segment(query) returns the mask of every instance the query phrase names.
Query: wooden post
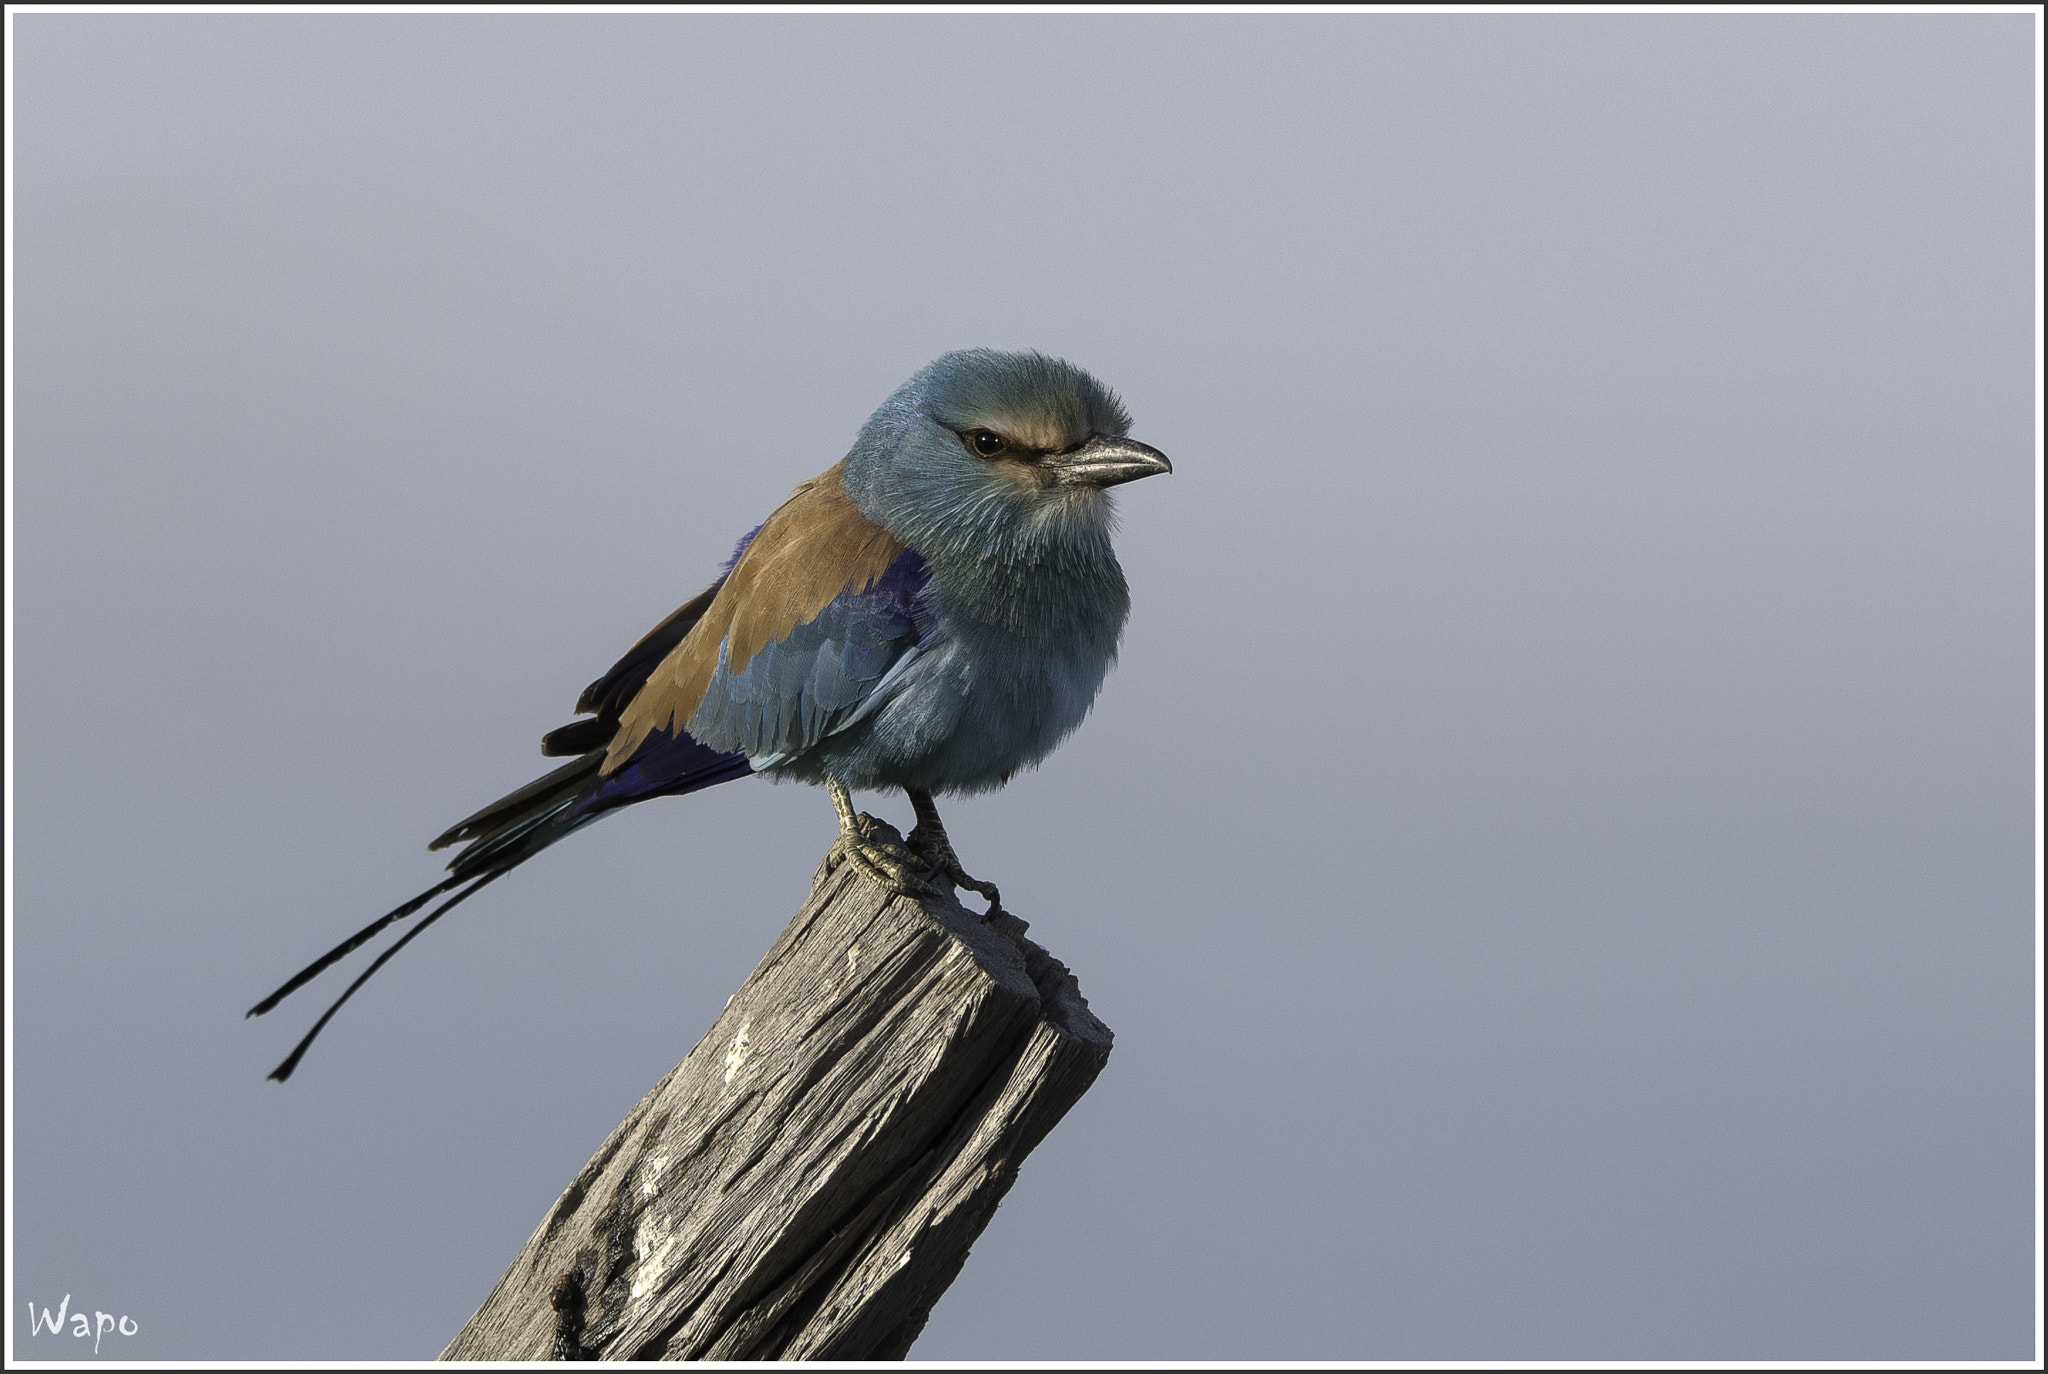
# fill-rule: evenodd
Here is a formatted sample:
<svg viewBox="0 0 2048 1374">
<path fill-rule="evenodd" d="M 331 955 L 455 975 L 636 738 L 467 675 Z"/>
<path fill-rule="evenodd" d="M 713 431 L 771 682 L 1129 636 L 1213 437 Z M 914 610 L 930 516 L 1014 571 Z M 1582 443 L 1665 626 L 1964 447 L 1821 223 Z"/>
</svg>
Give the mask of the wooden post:
<svg viewBox="0 0 2048 1374">
<path fill-rule="evenodd" d="M 1029 939 L 1017 917 L 981 918 L 948 897 L 897 897 L 845 866 L 825 877 L 700 1042 L 627 1116 L 570 1185 L 441 1359 L 902 1359 L 1031 1150 L 1091 1084 L 1110 1052 L 1112 1032 L 1091 1014 L 1069 970 Z"/>
</svg>

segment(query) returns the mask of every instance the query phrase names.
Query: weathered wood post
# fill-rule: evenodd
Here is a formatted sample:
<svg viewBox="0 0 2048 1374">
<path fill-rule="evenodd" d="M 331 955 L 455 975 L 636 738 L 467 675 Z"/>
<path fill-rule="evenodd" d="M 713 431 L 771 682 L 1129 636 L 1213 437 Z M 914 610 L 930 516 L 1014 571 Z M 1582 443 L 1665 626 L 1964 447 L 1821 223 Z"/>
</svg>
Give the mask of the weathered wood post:
<svg viewBox="0 0 2048 1374">
<path fill-rule="evenodd" d="M 1023 935 L 1026 923 L 1006 914 L 987 920 L 946 896 L 915 900 L 891 894 L 846 866 L 824 878 L 702 1040 L 624 1119 L 562 1195 L 442 1359 L 901 1359 L 908 1351 L 1029 1153 L 1091 1084 L 1111 1050 L 1111 1031 L 1091 1014 L 1070 971 Z"/>
</svg>

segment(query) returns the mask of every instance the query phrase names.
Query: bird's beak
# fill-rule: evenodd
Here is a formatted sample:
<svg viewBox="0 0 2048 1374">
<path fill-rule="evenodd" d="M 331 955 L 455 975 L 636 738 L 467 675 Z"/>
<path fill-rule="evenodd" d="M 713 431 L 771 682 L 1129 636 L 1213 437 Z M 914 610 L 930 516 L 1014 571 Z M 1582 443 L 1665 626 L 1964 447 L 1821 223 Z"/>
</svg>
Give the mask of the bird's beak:
<svg viewBox="0 0 2048 1374">
<path fill-rule="evenodd" d="M 1076 449 L 1047 456 L 1043 461 L 1055 474 L 1059 484 L 1102 488 L 1173 470 L 1166 455 L 1151 447 L 1133 440 L 1096 435 Z"/>
</svg>

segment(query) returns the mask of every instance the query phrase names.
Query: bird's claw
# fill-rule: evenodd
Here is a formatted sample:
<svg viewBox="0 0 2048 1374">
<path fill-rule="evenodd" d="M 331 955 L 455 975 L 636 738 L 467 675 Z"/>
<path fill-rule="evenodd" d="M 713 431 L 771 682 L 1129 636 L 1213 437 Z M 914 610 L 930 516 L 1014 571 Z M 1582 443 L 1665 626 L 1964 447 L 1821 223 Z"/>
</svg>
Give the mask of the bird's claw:
<svg viewBox="0 0 2048 1374">
<path fill-rule="evenodd" d="M 867 877 L 899 895 L 917 898 L 934 892 L 929 879 L 943 879 L 956 887 L 974 891 L 989 901 L 988 917 L 1003 915 L 996 886 L 970 877 L 961 865 L 927 792 L 905 789 L 920 819 L 905 841 L 895 838 L 895 832 L 871 815 L 855 810 L 845 785 L 836 781 L 826 784 L 840 822 L 840 835 L 825 857 L 818 876 L 822 880 L 848 862 Z"/>
<path fill-rule="evenodd" d="M 974 891 L 990 902 L 986 915 L 993 916 L 1001 912 L 999 892 L 994 884 L 973 878 L 965 872 L 944 830 L 918 824 L 906 839 L 907 848 L 927 865 L 934 875 L 944 878 L 957 888 Z"/>
<path fill-rule="evenodd" d="M 845 827 L 826 855 L 823 872 L 826 877 L 843 865 L 850 864 L 863 875 L 898 895 L 920 897 L 930 894 L 930 886 L 922 875 L 927 866 L 921 856 L 906 846 L 876 833 L 881 823 L 867 813 L 859 813 L 853 827 Z"/>
</svg>

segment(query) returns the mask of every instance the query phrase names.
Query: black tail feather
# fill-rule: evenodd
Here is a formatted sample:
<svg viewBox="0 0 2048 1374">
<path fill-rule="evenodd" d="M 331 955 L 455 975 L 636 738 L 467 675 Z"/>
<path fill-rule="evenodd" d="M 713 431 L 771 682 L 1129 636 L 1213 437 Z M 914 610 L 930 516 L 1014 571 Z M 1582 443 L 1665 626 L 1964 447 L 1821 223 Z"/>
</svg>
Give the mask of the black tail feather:
<svg viewBox="0 0 2048 1374">
<path fill-rule="evenodd" d="M 597 712 L 598 719 L 578 721 L 548 734 L 542 752 L 555 757 L 575 750 L 583 755 L 491 803 L 437 837 L 428 847 L 435 851 L 463 842 L 466 847 L 447 864 L 450 877 L 363 928 L 300 972 L 245 1014 L 259 1017 L 395 922 L 410 916 L 434 898 L 459 888 L 379 957 L 343 992 L 269 1078 L 286 1081 L 309 1046 L 343 1005 L 390 958 L 453 907 L 541 851 L 610 810 L 650 796 L 678 794 L 743 776 L 750 770 L 744 758 L 722 756 L 680 736 L 688 751 L 704 754 L 670 784 L 610 795 L 600 772 L 622 708 L 643 685 L 657 664 L 696 625 L 724 579 L 671 615 L 633 647 L 606 675 L 590 685 L 577 704 L 578 713 Z"/>
<path fill-rule="evenodd" d="M 436 897 L 460 888 L 381 956 L 335 1001 L 279 1068 L 269 1077 L 283 1083 L 316 1036 L 356 990 L 389 959 L 446 911 L 593 818 L 573 816 L 573 806 L 595 777 L 603 756 L 599 751 L 578 760 L 493 803 L 437 841 L 437 846 L 462 838 L 472 841 L 448 865 L 452 876 L 366 926 L 316 960 L 245 1014 L 259 1017 L 395 922 L 410 916 Z"/>
<path fill-rule="evenodd" d="M 382 916 L 335 947 L 295 975 L 283 985 L 245 1013 L 245 1019 L 266 1014 L 292 993 L 362 945 L 391 924 L 412 914 L 434 897 L 468 880 L 466 876 L 457 876 L 444 881 Z"/>
<path fill-rule="evenodd" d="M 500 827 L 479 836 L 449 864 L 449 870 L 463 880 L 488 870 L 508 868 L 530 857 L 570 833 L 564 822 L 564 813 L 570 812 L 579 798 L 573 794 L 556 799 L 550 799 L 544 807 L 509 820 Z"/>
<path fill-rule="evenodd" d="M 514 864 L 486 874 L 445 901 L 374 961 L 327 1010 L 281 1064 L 267 1076 L 270 1080 L 282 1083 L 289 1079 L 304 1054 L 334 1015 L 370 977 L 409 943 L 448 911 L 509 871 Z"/>
<path fill-rule="evenodd" d="M 545 806 L 580 789 L 585 782 L 595 777 L 604 757 L 602 751 L 596 751 L 561 767 L 501 798 L 449 829 L 430 843 L 429 850 L 438 850 L 459 842 L 476 839 L 487 831 L 532 811 L 537 802 Z"/>
<path fill-rule="evenodd" d="M 620 724 L 616 718 L 600 717 L 576 721 L 543 735 L 541 753 L 548 757 L 582 755 L 593 751 L 606 749 L 617 732 Z"/>
</svg>

